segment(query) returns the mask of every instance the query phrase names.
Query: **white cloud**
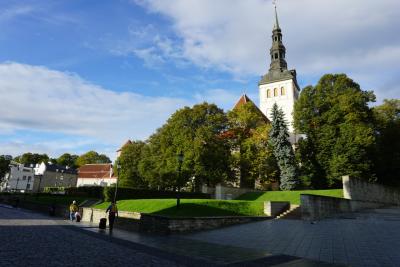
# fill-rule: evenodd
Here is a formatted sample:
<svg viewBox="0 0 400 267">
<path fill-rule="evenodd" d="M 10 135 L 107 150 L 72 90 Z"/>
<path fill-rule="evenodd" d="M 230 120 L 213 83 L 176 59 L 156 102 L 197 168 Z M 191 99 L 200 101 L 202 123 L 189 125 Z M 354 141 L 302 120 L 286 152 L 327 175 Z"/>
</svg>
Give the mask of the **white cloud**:
<svg viewBox="0 0 400 267">
<path fill-rule="evenodd" d="M 0 134 L 7 137 L 0 142 L 0 154 L 8 154 L 17 155 L 28 151 L 40 153 L 47 153 L 51 156 L 58 156 L 64 152 L 81 153 L 91 149 L 107 154 L 110 158 L 114 158 L 115 150 L 128 139 L 139 139 L 144 140 L 158 128 L 162 126 L 170 115 L 183 106 L 205 101 L 214 102 L 223 108 L 230 108 L 239 96 L 229 91 L 221 89 L 207 91 L 202 95 L 198 94 L 191 99 L 186 99 L 170 97 L 152 97 L 126 92 L 117 92 L 105 89 L 84 80 L 75 74 L 56 71 L 40 66 L 34 66 L 12 62 L 0 63 L 0 94 L 1 98 L 0 113 Z M 32 141 L 25 136 L 10 138 L 13 133 L 26 131 L 37 137 Z M 54 133 L 58 137 L 51 137 Z M 46 139 L 47 132 L 50 137 Z"/>
<path fill-rule="evenodd" d="M 396 0 L 370 1 L 358 0 L 349 1 L 345 0 L 326 1 L 313 0 L 288 0 L 278 2 L 278 13 L 287 51 L 287 58 L 289 67 L 298 69 L 299 77 L 317 77 L 328 72 L 344 72 L 357 77 L 365 76 L 376 81 L 372 83 L 366 80 L 357 81 L 367 89 L 374 87 L 380 97 L 396 97 L 396 95 L 389 95 L 382 86 L 391 77 L 400 75 L 400 36 L 397 32 L 400 24 L 400 2 Z M 215 0 L 138 0 L 134 2 L 143 6 L 151 12 L 159 13 L 169 18 L 172 22 L 174 31 L 182 41 L 180 50 L 184 58 L 202 67 L 216 68 L 233 73 L 235 76 L 258 75 L 265 73 L 269 67 L 269 49 L 271 45 L 270 36 L 274 18 L 271 1 L 259 0 Z"/>
<path fill-rule="evenodd" d="M 27 65 L 15 63 L 2 63 L 0 67 L 0 93 L 1 97 L 0 114 L 0 128 L 4 131 L 18 129 L 30 129 L 42 131 L 58 132 L 95 138 L 104 142 L 118 144 L 127 138 L 146 138 L 158 127 L 162 125 L 172 112 L 189 102 L 182 99 L 163 97 L 149 97 L 127 92 L 115 92 L 90 83 L 73 74 L 51 70 L 45 67 Z"/>
</svg>

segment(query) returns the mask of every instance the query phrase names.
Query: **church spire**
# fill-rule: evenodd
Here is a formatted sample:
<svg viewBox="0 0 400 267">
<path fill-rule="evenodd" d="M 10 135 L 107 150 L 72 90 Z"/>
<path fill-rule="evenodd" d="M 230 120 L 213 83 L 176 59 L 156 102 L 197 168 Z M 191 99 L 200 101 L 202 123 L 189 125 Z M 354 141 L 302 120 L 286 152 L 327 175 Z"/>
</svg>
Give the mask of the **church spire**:
<svg viewBox="0 0 400 267">
<path fill-rule="evenodd" d="M 276 3 L 274 0 L 275 18 L 275 23 L 272 32 L 272 46 L 270 50 L 271 59 L 270 70 L 271 71 L 278 71 L 282 72 L 283 70 L 287 70 L 287 64 L 285 58 L 286 49 L 285 48 L 282 42 L 282 33 L 279 25 L 277 11 Z"/>
<path fill-rule="evenodd" d="M 277 12 L 276 1 L 274 1 L 275 17 L 275 21 L 274 30 L 276 29 L 280 29 L 279 24 Z"/>
</svg>

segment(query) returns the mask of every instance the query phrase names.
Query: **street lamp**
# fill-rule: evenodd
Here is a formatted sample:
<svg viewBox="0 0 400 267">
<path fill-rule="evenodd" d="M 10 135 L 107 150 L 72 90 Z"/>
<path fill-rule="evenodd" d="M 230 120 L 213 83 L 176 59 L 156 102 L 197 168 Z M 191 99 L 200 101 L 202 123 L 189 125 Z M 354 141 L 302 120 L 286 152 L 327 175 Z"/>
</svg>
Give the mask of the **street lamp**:
<svg viewBox="0 0 400 267">
<path fill-rule="evenodd" d="M 116 203 L 117 192 L 118 188 L 118 184 L 120 173 L 121 165 L 119 164 L 117 164 L 117 176 L 116 185 L 114 197 L 114 203 Z"/>
<path fill-rule="evenodd" d="M 181 150 L 177 156 L 178 164 L 178 181 L 177 185 L 178 189 L 177 196 L 177 202 L 176 207 L 179 208 L 180 206 L 180 196 L 181 178 L 181 173 L 182 163 L 184 159 L 184 156 Z"/>
</svg>

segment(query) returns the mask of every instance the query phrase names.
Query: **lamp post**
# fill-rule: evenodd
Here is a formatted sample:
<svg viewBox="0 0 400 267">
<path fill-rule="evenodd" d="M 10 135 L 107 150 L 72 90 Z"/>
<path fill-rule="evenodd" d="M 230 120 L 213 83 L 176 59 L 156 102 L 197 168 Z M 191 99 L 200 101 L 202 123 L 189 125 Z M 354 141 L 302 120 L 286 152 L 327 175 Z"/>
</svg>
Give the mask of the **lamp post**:
<svg viewBox="0 0 400 267">
<path fill-rule="evenodd" d="M 120 170 L 121 166 L 120 164 L 117 164 L 117 178 L 115 191 L 114 198 L 114 203 L 116 203 L 117 193 L 118 187 L 118 183 L 120 174 Z"/>
<path fill-rule="evenodd" d="M 177 202 L 176 207 L 179 208 L 180 208 L 180 196 L 181 178 L 181 173 L 182 163 L 184 159 L 184 157 L 182 152 L 181 150 L 177 156 L 178 164 L 178 181 L 177 185 L 178 189 L 177 196 Z"/>
</svg>

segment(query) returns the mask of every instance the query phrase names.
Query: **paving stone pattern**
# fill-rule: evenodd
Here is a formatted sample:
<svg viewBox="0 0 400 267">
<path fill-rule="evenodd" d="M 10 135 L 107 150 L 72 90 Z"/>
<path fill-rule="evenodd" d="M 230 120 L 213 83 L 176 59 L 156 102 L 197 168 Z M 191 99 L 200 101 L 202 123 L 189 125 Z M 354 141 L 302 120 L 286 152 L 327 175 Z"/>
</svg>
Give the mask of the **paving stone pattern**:
<svg viewBox="0 0 400 267">
<path fill-rule="evenodd" d="M 52 220 L 38 214 L 25 212 L 18 210 L 0 207 L 0 266 L 4 267 L 7 266 L 182 266 L 182 264 L 144 253 L 139 251 L 88 235 L 78 232 L 74 226 L 67 226 L 68 222 Z"/>
<path fill-rule="evenodd" d="M 324 262 L 354 266 L 400 266 L 400 208 L 388 208 L 353 214 L 341 219 L 334 219 L 324 220 L 314 223 L 297 220 L 272 220 L 252 223 L 188 235 L 184 238 L 220 244 L 228 244 L 232 246 L 262 250 L 274 254 L 282 254 L 323 261 Z"/>
</svg>

